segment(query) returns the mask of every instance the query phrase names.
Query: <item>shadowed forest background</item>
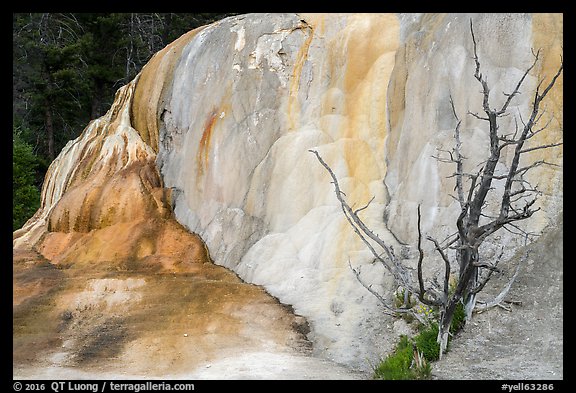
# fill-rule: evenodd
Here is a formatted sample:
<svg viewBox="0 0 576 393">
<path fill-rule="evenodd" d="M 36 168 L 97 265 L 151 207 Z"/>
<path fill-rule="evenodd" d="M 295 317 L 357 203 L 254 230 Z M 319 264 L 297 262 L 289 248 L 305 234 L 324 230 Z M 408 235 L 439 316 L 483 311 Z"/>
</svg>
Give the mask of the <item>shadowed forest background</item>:
<svg viewBox="0 0 576 393">
<path fill-rule="evenodd" d="M 39 209 L 41 188 L 47 168 L 68 141 L 77 137 L 89 122 L 105 114 L 112 104 L 116 90 L 132 80 L 155 53 L 186 32 L 200 26 L 204 25 L 234 14 L 214 13 L 13 13 L 13 30 L 13 231 L 19 228 Z"/>
</svg>

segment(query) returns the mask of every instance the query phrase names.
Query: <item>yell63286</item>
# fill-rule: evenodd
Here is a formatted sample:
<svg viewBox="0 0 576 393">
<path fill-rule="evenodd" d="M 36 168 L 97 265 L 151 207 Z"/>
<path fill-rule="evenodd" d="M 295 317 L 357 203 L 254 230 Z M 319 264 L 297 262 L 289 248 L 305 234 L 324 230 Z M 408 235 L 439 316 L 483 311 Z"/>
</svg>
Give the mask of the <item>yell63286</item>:
<svg viewBox="0 0 576 393">
<path fill-rule="evenodd" d="M 554 390 L 554 383 L 527 383 L 519 382 L 514 384 L 502 384 L 501 388 L 503 392 L 504 391 L 512 392 L 513 391 L 550 391 Z"/>
</svg>

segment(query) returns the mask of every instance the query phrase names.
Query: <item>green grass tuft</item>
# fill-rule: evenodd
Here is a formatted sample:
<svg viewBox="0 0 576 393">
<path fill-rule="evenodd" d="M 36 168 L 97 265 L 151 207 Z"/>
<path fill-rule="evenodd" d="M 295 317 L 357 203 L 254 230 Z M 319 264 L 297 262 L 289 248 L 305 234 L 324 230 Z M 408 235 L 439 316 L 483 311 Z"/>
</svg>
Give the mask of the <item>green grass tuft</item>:
<svg viewBox="0 0 576 393">
<path fill-rule="evenodd" d="M 450 327 L 450 333 L 454 334 L 461 330 L 464 327 L 465 323 L 465 319 L 466 317 L 463 303 L 462 302 L 458 302 L 455 309 Z"/>
<path fill-rule="evenodd" d="M 413 370 L 410 369 L 413 358 L 413 352 L 412 345 L 407 336 L 403 335 L 396 347 L 394 353 L 390 355 L 377 366 L 374 371 L 374 379 L 393 380 L 401 380 L 414 379 Z"/>
<path fill-rule="evenodd" d="M 414 338 L 417 349 L 423 354 L 426 360 L 431 361 L 435 361 L 439 359 L 440 347 L 438 343 L 437 344 L 437 339 L 439 328 L 437 323 L 432 323 L 424 329 Z"/>
</svg>

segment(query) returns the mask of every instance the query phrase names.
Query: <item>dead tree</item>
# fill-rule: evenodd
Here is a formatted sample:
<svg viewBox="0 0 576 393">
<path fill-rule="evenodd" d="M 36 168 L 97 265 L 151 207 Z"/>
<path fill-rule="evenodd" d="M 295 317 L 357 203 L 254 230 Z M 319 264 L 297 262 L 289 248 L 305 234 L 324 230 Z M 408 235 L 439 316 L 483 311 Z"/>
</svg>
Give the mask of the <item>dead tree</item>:
<svg viewBox="0 0 576 393">
<path fill-rule="evenodd" d="M 502 228 L 514 228 L 516 234 L 523 234 L 515 222 L 528 219 L 541 208 L 534 207 L 540 192 L 526 181 L 526 173 L 539 165 L 556 165 L 542 160 L 535 161 L 521 167 L 521 157 L 528 152 L 561 146 L 562 142 L 529 146 L 534 137 L 546 129 L 550 122 L 540 126 L 543 113 L 541 103 L 554 86 L 563 69 L 563 60 L 549 83 L 542 90 L 543 80 L 537 85 L 531 104 L 530 115 L 526 122 L 519 115 L 522 125 L 509 132 L 500 131 L 499 119 L 510 114 L 509 106 L 513 99 L 518 95 L 529 73 L 540 60 L 540 51 L 533 53 L 534 59 L 518 81 L 513 91 L 506 95 L 503 105 L 495 109 L 490 106 L 490 88 L 482 72 L 472 22 L 470 28 L 475 66 L 474 78 L 479 82 L 482 88 L 484 115 L 468 112 L 468 114 L 487 123 L 490 143 L 488 158 L 475 173 L 464 173 L 464 157 L 461 152 L 462 143 L 460 130 L 461 122 L 457 115 L 451 99 L 453 113 L 457 123 L 454 130 L 455 145 L 451 151 L 443 151 L 446 155 L 436 159 L 455 165 L 454 179 L 460 211 L 456 221 L 454 234 L 440 243 L 430 235 L 425 238 L 434 244 L 434 248 L 444 263 L 443 281 L 440 286 L 424 280 L 422 267 L 425 255 L 422 247 L 421 214 L 418 206 L 417 246 L 419 254 L 415 277 L 411 268 L 381 239 L 362 221 L 358 214 L 367 208 L 373 199 L 364 207 L 354 210 L 349 205 L 334 173 L 317 151 L 310 150 L 329 173 L 333 180 L 336 196 L 349 223 L 375 257 L 393 277 L 398 285 L 405 289 L 405 293 L 415 295 L 421 303 L 436 308 L 439 312 L 438 325 L 439 331 L 437 340 L 440 347 L 440 356 L 446 351 L 450 326 L 458 303 L 462 303 L 466 313 L 466 322 L 470 319 L 476 304 L 476 295 L 482 291 L 494 272 L 499 271 L 498 265 L 503 253 L 493 263 L 483 260 L 479 250 L 484 241 Z M 407 301 L 399 308 L 392 307 L 385 298 L 363 282 L 358 271 L 350 265 L 356 277 L 364 287 L 377 297 L 387 310 L 398 312 L 409 312 Z M 515 150 L 504 174 L 496 174 L 496 166 L 505 161 L 502 152 L 507 148 Z M 506 295 L 519 271 L 519 263 L 515 273 L 498 296 L 484 307 L 499 304 Z M 487 198 L 490 194 L 500 205 L 496 207 L 497 215 L 487 215 Z M 456 287 L 451 289 L 449 283 L 452 265 L 458 267 Z M 495 196 L 494 181 L 504 181 L 503 194 Z M 447 252 L 452 249 L 456 260 L 452 263 Z"/>
</svg>

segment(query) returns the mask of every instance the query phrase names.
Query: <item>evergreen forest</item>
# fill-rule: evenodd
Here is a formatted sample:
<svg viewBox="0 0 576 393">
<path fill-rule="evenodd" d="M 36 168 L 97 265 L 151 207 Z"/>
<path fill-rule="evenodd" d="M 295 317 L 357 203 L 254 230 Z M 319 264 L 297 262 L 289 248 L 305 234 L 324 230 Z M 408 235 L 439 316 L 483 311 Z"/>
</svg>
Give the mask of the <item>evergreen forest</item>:
<svg viewBox="0 0 576 393">
<path fill-rule="evenodd" d="M 104 115 L 112 103 L 117 89 L 131 81 L 154 54 L 183 34 L 199 26 L 205 25 L 234 14 L 230 13 L 14 13 L 12 17 L 13 35 L 13 230 L 20 228 L 36 211 L 40 204 L 40 191 L 47 168 L 68 141 L 78 137 L 89 121 Z"/>
</svg>

